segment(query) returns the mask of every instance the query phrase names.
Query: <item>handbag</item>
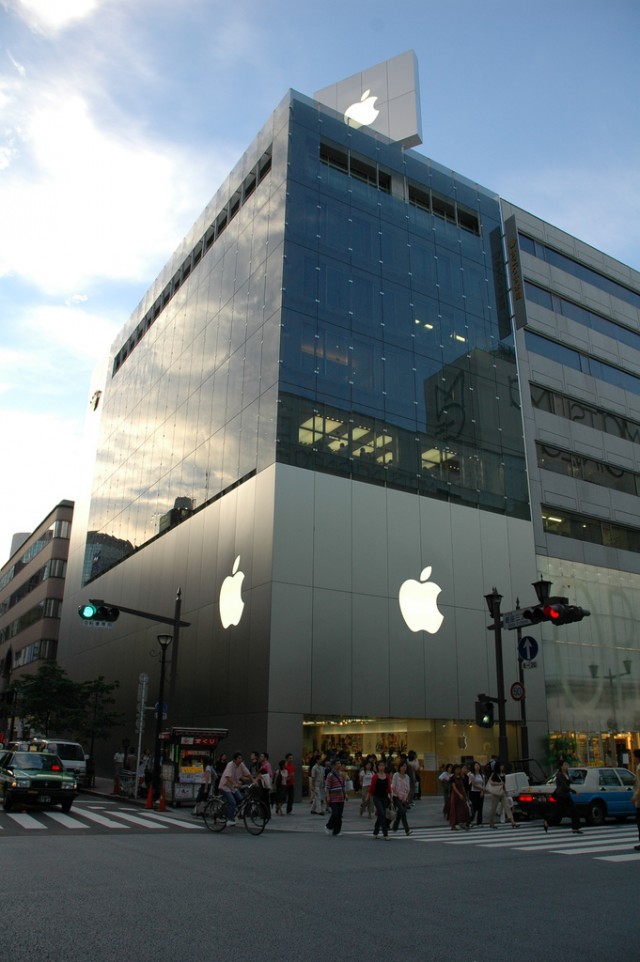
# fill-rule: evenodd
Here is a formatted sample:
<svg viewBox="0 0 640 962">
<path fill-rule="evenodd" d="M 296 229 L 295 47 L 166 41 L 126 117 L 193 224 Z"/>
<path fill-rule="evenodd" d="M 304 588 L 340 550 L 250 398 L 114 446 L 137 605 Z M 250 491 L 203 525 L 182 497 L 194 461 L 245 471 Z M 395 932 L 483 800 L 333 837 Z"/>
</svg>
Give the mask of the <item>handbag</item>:
<svg viewBox="0 0 640 962">
<path fill-rule="evenodd" d="M 486 788 L 489 794 L 496 796 L 501 797 L 505 794 L 505 790 L 504 786 L 502 782 L 498 783 L 489 780 L 487 783 Z"/>
<path fill-rule="evenodd" d="M 392 821 L 395 819 L 397 812 L 396 808 L 393 802 L 390 802 L 385 812 L 386 820 L 388 821 Z"/>
</svg>

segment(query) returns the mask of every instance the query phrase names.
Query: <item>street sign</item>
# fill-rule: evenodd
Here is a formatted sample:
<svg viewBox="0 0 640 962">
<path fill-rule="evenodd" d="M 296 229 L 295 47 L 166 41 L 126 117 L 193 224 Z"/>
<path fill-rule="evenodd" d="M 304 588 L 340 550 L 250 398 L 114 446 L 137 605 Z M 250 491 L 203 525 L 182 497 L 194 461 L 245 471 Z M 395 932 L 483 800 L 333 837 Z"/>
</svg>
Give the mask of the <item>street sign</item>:
<svg viewBox="0 0 640 962">
<path fill-rule="evenodd" d="M 507 630 L 512 630 L 524 627 L 530 627 L 531 623 L 528 619 L 523 617 L 523 614 L 519 608 L 511 611 L 502 613 L 503 627 Z"/>
<path fill-rule="evenodd" d="M 168 706 L 166 702 L 163 702 L 162 709 L 162 715 L 163 721 L 167 719 Z M 159 704 L 157 701 L 154 706 L 154 710 L 155 716 L 157 719 L 158 713 Z"/>
<path fill-rule="evenodd" d="M 511 687 L 510 691 L 512 699 L 516 701 L 521 701 L 525 696 L 525 690 L 523 685 L 519 682 L 514 682 Z"/>
<path fill-rule="evenodd" d="M 539 646 L 537 640 L 531 636 L 523 636 L 518 643 L 518 653 L 521 660 L 529 662 L 534 660 L 538 654 Z"/>
<path fill-rule="evenodd" d="M 84 620 L 83 625 L 88 628 L 113 629 L 114 625 L 112 622 Z"/>
<path fill-rule="evenodd" d="M 522 661 L 522 668 L 525 669 L 533 669 L 537 667 L 537 662 L 535 661 Z"/>
</svg>

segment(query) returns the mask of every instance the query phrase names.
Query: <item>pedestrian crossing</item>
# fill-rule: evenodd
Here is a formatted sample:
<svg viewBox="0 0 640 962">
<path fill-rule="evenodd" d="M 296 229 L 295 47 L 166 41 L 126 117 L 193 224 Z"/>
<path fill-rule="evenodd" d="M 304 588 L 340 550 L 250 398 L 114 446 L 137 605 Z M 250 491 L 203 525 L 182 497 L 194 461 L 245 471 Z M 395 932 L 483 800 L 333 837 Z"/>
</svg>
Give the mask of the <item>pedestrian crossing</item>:
<svg viewBox="0 0 640 962">
<path fill-rule="evenodd" d="M 63 831 L 105 833 L 128 833 L 132 831 L 155 833 L 170 832 L 195 832 L 207 830 L 200 819 L 191 821 L 187 812 L 182 816 L 176 816 L 120 805 L 116 803 L 97 803 L 77 803 L 69 814 L 56 810 L 37 810 L 9 812 L 0 811 L 0 844 L 3 836 L 47 831 L 59 833 Z"/>
<path fill-rule="evenodd" d="M 582 834 L 573 834 L 568 826 L 550 827 L 548 833 L 544 833 L 541 820 L 528 823 L 519 823 L 515 831 L 507 824 L 498 826 L 495 831 L 486 826 L 452 832 L 449 827 L 414 828 L 408 837 L 403 832 L 391 833 L 392 837 L 405 844 L 442 844 L 455 847 L 477 848 L 484 851 L 507 849 L 528 853 L 538 853 L 542 852 L 570 857 L 589 856 L 597 860 L 612 862 L 640 861 L 640 851 L 635 851 L 633 847 L 639 844 L 637 827 L 633 824 L 609 824 L 596 828 L 585 827 Z M 346 833 L 370 838 L 371 832 L 355 831 Z"/>
</svg>

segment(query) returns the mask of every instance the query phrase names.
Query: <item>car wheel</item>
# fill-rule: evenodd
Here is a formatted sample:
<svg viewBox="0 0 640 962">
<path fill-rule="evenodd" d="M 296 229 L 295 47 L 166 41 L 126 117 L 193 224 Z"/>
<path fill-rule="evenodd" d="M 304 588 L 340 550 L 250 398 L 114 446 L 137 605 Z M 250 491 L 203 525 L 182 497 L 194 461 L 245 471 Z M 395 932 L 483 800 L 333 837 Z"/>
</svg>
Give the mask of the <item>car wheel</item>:
<svg viewBox="0 0 640 962">
<path fill-rule="evenodd" d="M 61 803 L 61 808 L 63 812 L 67 813 L 71 810 L 72 804 L 72 800 L 68 800 L 70 801 L 65 801 Z"/>
<path fill-rule="evenodd" d="M 607 812 L 604 803 L 596 801 L 588 805 L 586 818 L 589 825 L 600 826 L 604 823 Z"/>
</svg>

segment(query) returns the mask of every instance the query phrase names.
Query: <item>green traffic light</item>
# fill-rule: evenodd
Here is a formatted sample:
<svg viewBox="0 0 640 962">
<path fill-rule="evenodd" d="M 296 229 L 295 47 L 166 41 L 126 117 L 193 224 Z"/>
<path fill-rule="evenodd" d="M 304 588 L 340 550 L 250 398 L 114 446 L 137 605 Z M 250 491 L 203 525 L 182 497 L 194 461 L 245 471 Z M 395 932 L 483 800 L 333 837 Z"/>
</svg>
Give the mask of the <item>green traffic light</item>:
<svg viewBox="0 0 640 962">
<path fill-rule="evenodd" d="M 96 615 L 97 609 L 95 605 L 89 603 L 79 606 L 78 612 L 81 618 L 86 620 L 90 620 Z"/>
</svg>

